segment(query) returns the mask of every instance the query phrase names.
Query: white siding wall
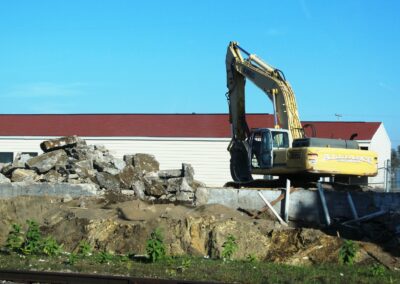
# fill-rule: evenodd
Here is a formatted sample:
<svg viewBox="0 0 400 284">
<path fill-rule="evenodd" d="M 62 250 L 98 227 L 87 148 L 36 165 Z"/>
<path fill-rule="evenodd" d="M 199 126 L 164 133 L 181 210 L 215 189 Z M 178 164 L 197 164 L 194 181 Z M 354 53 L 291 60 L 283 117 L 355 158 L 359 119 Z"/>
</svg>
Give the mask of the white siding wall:
<svg viewBox="0 0 400 284">
<path fill-rule="evenodd" d="M 369 181 L 372 185 L 376 184 L 378 187 L 382 187 L 384 185 L 385 171 L 384 172 L 385 161 L 390 160 L 391 158 L 391 142 L 389 137 L 384 127 L 383 123 L 381 123 L 378 129 L 375 134 L 371 140 L 370 146 L 370 150 L 376 151 L 378 154 L 378 175 L 369 179 Z"/>
<path fill-rule="evenodd" d="M 181 168 L 182 163 L 189 163 L 194 167 L 196 179 L 203 182 L 208 186 L 223 186 L 224 183 L 231 180 L 229 169 L 229 153 L 226 149 L 229 143 L 230 139 L 194 139 L 189 138 L 175 139 L 128 137 L 130 138 L 104 137 L 82 137 L 89 144 L 100 144 L 105 146 L 117 157 L 122 158 L 124 154 L 145 153 L 153 154 L 160 163 L 160 169 L 174 169 Z M 41 153 L 39 145 L 42 141 L 54 138 L 55 137 L 0 137 L 0 152 L 14 152 L 14 156 L 17 152 L 36 152 Z"/>
<path fill-rule="evenodd" d="M 229 165 L 230 158 L 229 153 L 226 149 L 229 143 L 230 139 L 160 138 L 138 137 L 82 137 L 89 144 L 100 144 L 106 146 L 117 157 L 122 158 L 124 154 L 145 153 L 153 154 L 160 163 L 160 169 L 173 169 L 180 168 L 183 162 L 192 164 L 195 170 L 195 178 L 200 181 L 204 182 L 208 186 L 223 186 L 224 183 L 231 180 Z M 43 140 L 51 139 L 56 137 L 0 137 L 0 152 L 14 152 L 14 156 L 17 152 L 36 152 L 41 153 L 39 145 Z M 378 167 L 383 169 L 385 160 L 390 159 L 391 151 L 391 143 L 383 124 L 381 124 L 371 141 L 359 141 L 361 146 L 368 146 L 370 150 L 378 152 Z M 369 182 L 381 187 L 384 181 L 384 171 L 380 170 L 377 177 L 369 178 Z"/>
</svg>

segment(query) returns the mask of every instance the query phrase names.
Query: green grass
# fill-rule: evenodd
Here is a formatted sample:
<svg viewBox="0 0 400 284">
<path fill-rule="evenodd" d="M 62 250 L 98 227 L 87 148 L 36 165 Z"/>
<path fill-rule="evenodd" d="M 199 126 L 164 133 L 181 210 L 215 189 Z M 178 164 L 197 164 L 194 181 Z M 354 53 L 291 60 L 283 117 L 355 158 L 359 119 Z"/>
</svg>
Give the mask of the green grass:
<svg viewBox="0 0 400 284">
<path fill-rule="evenodd" d="M 156 262 L 132 260 L 124 256 L 115 256 L 107 258 L 107 262 L 100 263 L 96 255 L 77 259 L 73 264 L 68 264 L 69 255 L 63 255 L 50 257 L 42 256 L 24 256 L 13 254 L 0 254 L 0 269 L 12 269 L 58 271 L 65 271 L 122 275 L 129 275 L 135 277 L 148 277 L 153 278 L 212 281 L 218 281 L 232 283 L 338 283 L 400 283 L 400 272 L 389 271 L 383 268 L 377 274 L 374 266 L 365 266 L 355 265 L 351 266 L 335 264 L 310 266 L 293 266 L 263 262 L 235 261 L 225 262 L 221 260 L 216 260 L 184 257 L 168 258 Z"/>
</svg>

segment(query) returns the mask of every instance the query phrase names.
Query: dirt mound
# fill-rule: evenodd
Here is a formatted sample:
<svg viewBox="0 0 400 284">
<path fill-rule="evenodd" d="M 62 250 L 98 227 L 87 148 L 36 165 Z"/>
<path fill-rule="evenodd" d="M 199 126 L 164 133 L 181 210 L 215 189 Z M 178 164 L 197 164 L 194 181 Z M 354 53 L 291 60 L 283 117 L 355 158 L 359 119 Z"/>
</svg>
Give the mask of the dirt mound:
<svg viewBox="0 0 400 284">
<path fill-rule="evenodd" d="M 253 219 L 241 212 L 219 205 L 207 205 L 195 208 L 172 204 L 152 204 L 139 200 L 125 200 L 110 202 L 105 198 L 81 198 L 64 202 L 58 199 L 42 197 L 20 197 L 7 200 L 0 200 L 0 213 L 3 217 L 0 223 L 0 242 L 3 246 L 6 239 L 12 223 L 25 224 L 25 220 L 33 218 L 39 222 L 44 233 L 53 236 L 60 242 L 64 244 L 64 248 L 69 251 L 74 251 L 81 240 L 86 240 L 97 250 L 104 250 L 117 253 L 127 253 L 144 254 L 146 241 L 153 230 L 160 228 L 164 235 L 168 253 L 172 255 L 178 255 L 189 254 L 198 256 L 221 257 L 224 243 L 229 235 L 235 236 L 238 248 L 233 257 L 237 259 L 245 259 L 253 256 L 258 259 L 293 264 L 306 264 L 330 262 L 337 262 L 338 251 L 342 243 L 339 238 L 327 235 L 319 230 L 300 228 L 285 228 L 270 220 Z M 363 253 L 358 261 L 364 261 L 368 258 L 373 259 L 368 253 Z"/>
</svg>

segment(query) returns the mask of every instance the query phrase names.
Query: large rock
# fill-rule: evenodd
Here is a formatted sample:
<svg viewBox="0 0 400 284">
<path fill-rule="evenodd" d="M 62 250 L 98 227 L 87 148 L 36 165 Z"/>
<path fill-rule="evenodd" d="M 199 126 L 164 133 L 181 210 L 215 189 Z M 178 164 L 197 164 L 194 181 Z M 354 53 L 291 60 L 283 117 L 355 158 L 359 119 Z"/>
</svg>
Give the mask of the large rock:
<svg viewBox="0 0 400 284">
<path fill-rule="evenodd" d="M 8 175 L 14 170 L 14 166 L 13 168 L 12 163 L 5 163 L 7 164 L 3 164 L 1 168 L 0 173 L 6 176 L 10 176 Z"/>
<path fill-rule="evenodd" d="M 41 149 L 45 152 L 47 152 L 57 150 L 62 148 L 73 147 L 77 145 L 86 145 L 86 142 L 82 139 L 76 136 L 68 136 L 64 137 L 61 137 L 61 138 L 44 141 L 40 144 Z"/>
<path fill-rule="evenodd" d="M 111 155 L 108 151 L 104 151 L 96 150 L 92 153 L 92 156 L 94 168 L 101 172 L 107 172 L 113 175 L 117 175 L 118 174 L 123 170 L 126 165 L 124 161 L 121 159 L 116 158 Z"/>
<path fill-rule="evenodd" d="M 119 177 L 121 182 L 121 186 L 124 188 L 128 189 L 132 188 L 133 185 L 135 181 L 137 181 L 141 179 L 141 175 L 137 169 L 131 165 L 128 166 L 127 166 L 119 173 Z"/>
<path fill-rule="evenodd" d="M 157 198 L 167 194 L 167 191 L 165 186 L 163 182 L 159 179 L 144 178 L 145 191 L 146 195 L 153 196 Z"/>
<path fill-rule="evenodd" d="M 189 164 L 185 163 L 182 163 L 182 168 L 183 176 L 185 177 L 189 184 L 193 183 L 194 177 L 194 171 L 193 167 Z"/>
<path fill-rule="evenodd" d="M 195 204 L 196 206 L 200 206 L 206 204 L 207 204 L 209 197 L 209 193 L 206 187 L 200 187 L 196 189 L 195 196 Z"/>
<path fill-rule="evenodd" d="M 74 172 L 81 178 L 90 178 L 95 176 L 95 172 L 93 168 L 93 162 L 90 160 L 83 160 L 73 163 Z"/>
<path fill-rule="evenodd" d="M 158 171 L 158 176 L 163 179 L 166 179 L 179 178 L 183 176 L 183 173 L 181 169 L 175 169 L 171 170 L 162 170 Z"/>
<path fill-rule="evenodd" d="M 25 165 L 28 160 L 32 158 L 33 157 L 28 154 L 24 154 L 18 153 L 15 158 L 12 164 L 12 167 L 15 168 L 25 168 Z"/>
<path fill-rule="evenodd" d="M 145 186 L 143 181 L 138 180 L 133 183 L 132 187 L 135 194 L 140 200 L 144 200 L 145 198 Z"/>
<path fill-rule="evenodd" d="M 33 169 L 39 172 L 40 173 L 45 173 L 54 168 L 58 166 L 58 167 L 62 167 L 66 166 L 68 159 L 68 157 L 66 153 L 63 149 L 58 149 L 60 150 L 55 150 L 32 158 L 27 161 L 26 164 L 29 169 Z"/>
<path fill-rule="evenodd" d="M 179 191 L 188 192 L 194 192 L 194 190 L 189 184 L 186 178 L 171 178 L 167 180 L 168 187 L 167 185 L 167 191 L 171 193 L 176 192 L 181 192 Z"/>
<path fill-rule="evenodd" d="M 10 183 L 11 182 L 10 179 L 9 179 L 2 174 L 0 172 L 0 184 L 5 183 Z"/>
<path fill-rule="evenodd" d="M 50 171 L 43 175 L 43 177 L 42 177 L 44 181 L 52 183 L 64 182 L 66 178 L 58 172 L 55 170 L 50 170 Z"/>
<path fill-rule="evenodd" d="M 77 145 L 76 147 L 70 148 L 65 148 L 65 150 L 69 156 L 77 160 L 93 160 L 93 156 L 96 150 L 94 145 Z"/>
<path fill-rule="evenodd" d="M 120 182 L 119 178 L 109 173 L 105 172 L 98 172 L 100 173 L 96 173 L 96 180 L 99 186 L 108 190 L 119 190 L 120 188 Z"/>
<path fill-rule="evenodd" d="M 167 191 L 170 193 L 175 193 L 179 191 L 182 183 L 183 178 L 171 178 L 167 180 Z"/>
<path fill-rule="evenodd" d="M 192 192 L 187 192 L 181 191 L 176 194 L 176 200 L 185 203 L 193 203 L 194 199 L 194 193 Z"/>
<path fill-rule="evenodd" d="M 137 168 L 144 173 L 151 172 L 158 172 L 159 170 L 159 163 L 155 158 L 155 156 L 148 154 L 140 153 L 136 153 L 138 154 L 130 155 L 126 155 L 124 156 L 124 160 L 127 165 L 132 165 L 136 168 Z"/>
<path fill-rule="evenodd" d="M 125 168 L 126 164 L 123 160 L 119 158 L 113 157 L 113 160 L 112 158 L 111 163 L 113 166 L 114 167 L 120 171 L 121 171 Z"/>
<path fill-rule="evenodd" d="M 40 178 L 34 170 L 22 169 L 16 169 L 12 172 L 11 181 L 14 182 L 21 182 L 25 181 L 32 182 L 38 181 Z"/>
</svg>

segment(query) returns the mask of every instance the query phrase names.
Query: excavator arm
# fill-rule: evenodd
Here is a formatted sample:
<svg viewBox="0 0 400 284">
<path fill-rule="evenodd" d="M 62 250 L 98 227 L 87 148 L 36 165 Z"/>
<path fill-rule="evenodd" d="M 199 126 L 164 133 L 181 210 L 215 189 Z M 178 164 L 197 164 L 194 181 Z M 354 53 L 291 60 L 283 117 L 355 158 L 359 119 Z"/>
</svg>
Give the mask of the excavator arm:
<svg viewBox="0 0 400 284">
<path fill-rule="evenodd" d="M 227 82 L 230 117 L 230 121 L 232 125 L 233 139 L 244 140 L 248 137 L 248 129 L 245 117 L 245 80 L 248 79 L 253 82 L 256 86 L 263 90 L 273 103 L 275 119 L 275 127 L 278 128 L 288 129 L 291 133 L 293 139 L 303 138 L 304 134 L 299 117 L 295 97 L 293 91 L 289 83 L 285 79 L 281 72 L 263 61 L 255 55 L 249 53 L 243 49 L 235 42 L 230 42 L 227 52 L 226 59 Z M 248 57 L 244 60 L 242 53 L 246 54 Z"/>
<path fill-rule="evenodd" d="M 237 181 L 248 181 L 252 180 L 250 160 L 251 151 L 249 143 L 250 131 L 246 121 L 245 104 L 245 84 L 246 78 L 253 82 L 254 84 L 266 93 L 273 103 L 274 109 L 275 127 L 287 129 L 291 132 L 293 139 L 304 137 L 303 130 L 299 118 L 295 98 L 291 86 L 284 78 L 283 74 L 278 70 L 270 66 L 255 55 L 249 53 L 243 49 L 235 42 L 230 42 L 227 52 L 226 59 L 227 85 L 228 90 L 227 95 L 229 106 L 230 121 L 232 128 L 232 139 L 228 149 L 231 155 L 230 168 L 232 177 Z M 249 57 L 244 60 L 242 53 Z"/>
</svg>

